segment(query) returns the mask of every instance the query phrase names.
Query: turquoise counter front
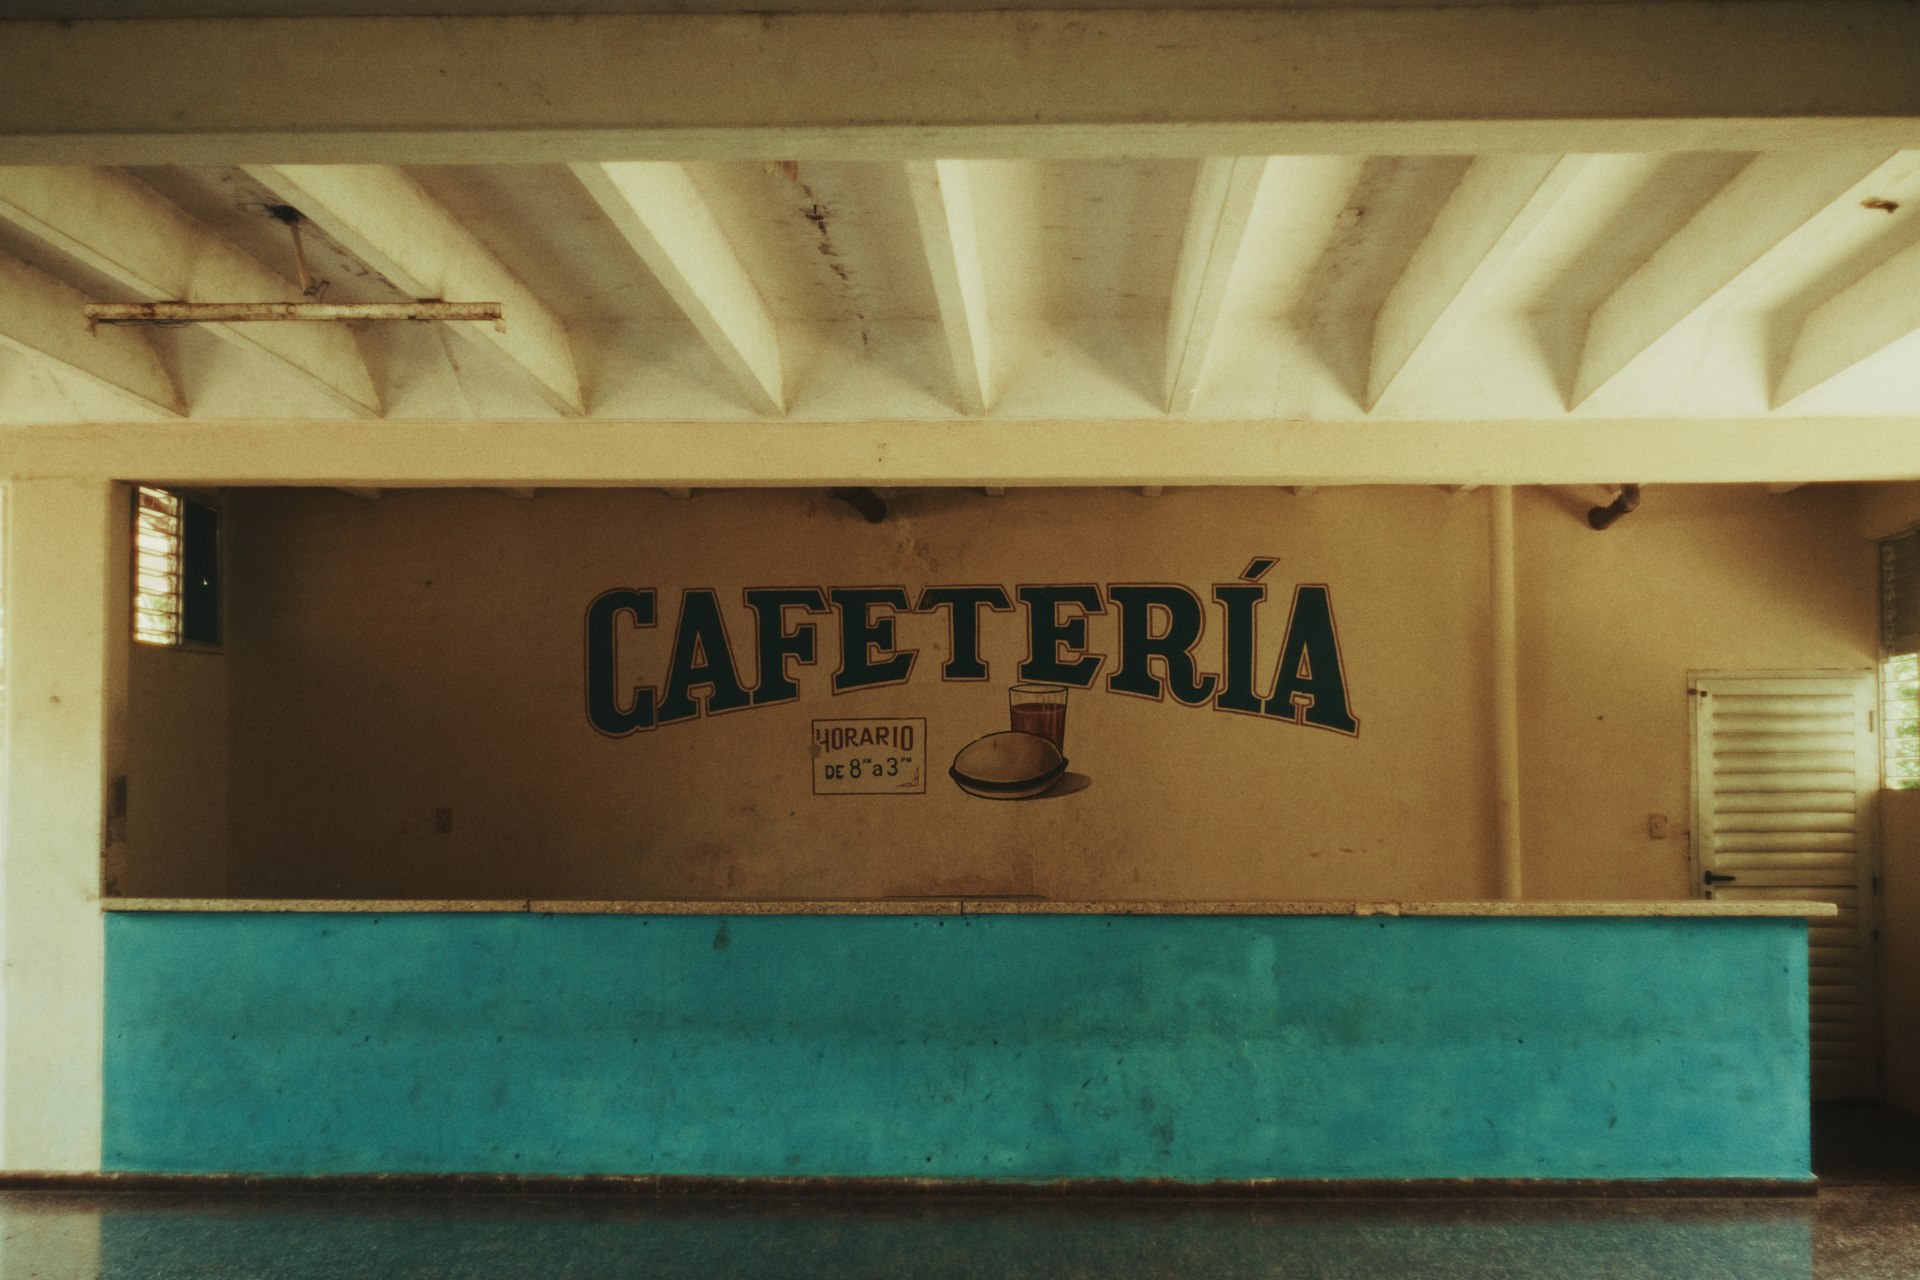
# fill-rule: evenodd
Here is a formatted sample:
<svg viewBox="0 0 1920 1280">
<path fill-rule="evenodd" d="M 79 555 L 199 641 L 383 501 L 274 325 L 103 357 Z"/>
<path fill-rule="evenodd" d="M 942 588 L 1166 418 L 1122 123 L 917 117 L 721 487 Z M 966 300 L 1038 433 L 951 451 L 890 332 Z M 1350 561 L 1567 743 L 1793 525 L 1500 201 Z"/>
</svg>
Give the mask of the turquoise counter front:
<svg viewBox="0 0 1920 1280">
<path fill-rule="evenodd" d="M 297 1175 L 460 1172 L 1051 1181 L 1061 1179 L 1809 1179 L 1806 922 L 1784 916 L 1057 914 L 1038 908 L 1001 913 L 593 914 L 510 911 L 116 911 L 108 916 L 103 1166 L 106 1170 Z"/>
</svg>

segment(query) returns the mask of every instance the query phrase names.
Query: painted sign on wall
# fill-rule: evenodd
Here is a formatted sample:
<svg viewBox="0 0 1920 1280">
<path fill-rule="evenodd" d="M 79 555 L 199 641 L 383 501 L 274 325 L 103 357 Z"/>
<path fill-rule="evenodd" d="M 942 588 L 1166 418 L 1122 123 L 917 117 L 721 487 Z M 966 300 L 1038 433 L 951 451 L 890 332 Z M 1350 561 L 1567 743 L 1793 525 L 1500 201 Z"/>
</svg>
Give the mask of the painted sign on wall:
<svg viewBox="0 0 1920 1280">
<path fill-rule="evenodd" d="M 1294 586 L 1277 662 L 1263 678 L 1259 669 L 1258 622 L 1270 590 L 1261 580 L 1277 560 L 1257 556 L 1236 581 L 1212 584 L 1210 613 L 1197 591 L 1177 583 L 940 584 L 912 593 L 904 586 L 748 587 L 741 593 L 754 641 L 743 657 L 714 587 L 682 590 L 664 671 L 622 675 L 622 639 L 633 630 L 666 623 L 656 589 L 637 587 L 602 592 L 586 613 L 586 707 L 591 727 L 610 737 L 802 699 L 801 672 L 823 656 L 818 615 L 836 618 L 837 666 L 824 683 L 833 695 L 904 685 L 922 668 L 920 650 L 900 643 L 898 622 L 904 615 L 940 615 L 948 644 L 936 678 L 945 683 L 993 682 L 985 638 L 1001 615 L 1019 613 L 1026 643 L 999 727 L 975 725 L 947 772 L 962 792 L 992 800 L 1018 800 L 1085 789 L 1086 776 L 1067 774 L 1066 729 L 1070 693 L 1096 687 L 1110 656 L 1090 649 L 1089 618 L 1112 614 L 1119 644 L 1103 683 L 1106 692 L 1357 735 L 1328 587 L 1321 583 Z M 809 749 L 812 795 L 925 794 L 928 738 L 925 718 L 815 719 Z M 1220 628 L 1217 648 L 1204 649 L 1210 617 Z"/>
<path fill-rule="evenodd" d="M 1089 651 L 1088 617 L 1115 614 L 1120 648 L 1104 681 L 1106 691 L 1356 735 L 1329 589 L 1324 583 L 1294 586 L 1278 662 L 1264 679 L 1257 670 L 1259 618 L 1269 607 L 1269 587 L 1260 580 L 1278 561 L 1258 556 L 1237 580 L 1211 585 L 1212 614 L 1192 588 L 1172 583 L 941 585 L 923 587 L 915 599 L 904 586 L 750 587 L 741 592 L 754 638 L 751 663 L 741 660 L 714 587 L 686 588 L 673 617 L 671 657 L 656 681 L 619 679 L 622 632 L 664 622 L 654 588 L 609 589 L 590 602 L 585 619 L 586 712 L 597 732 L 616 737 L 709 716 L 795 701 L 802 697 L 795 667 L 813 665 L 821 655 L 820 626 L 808 618 L 831 614 L 837 619 L 837 665 L 828 682 L 834 695 L 907 683 L 921 666 L 920 652 L 897 643 L 896 618 L 903 614 L 945 614 L 948 646 L 937 678 L 948 683 L 992 680 L 981 637 L 996 615 L 1021 612 L 1027 644 L 1016 675 L 1023 684 L 1093 689 L 1111 656 Z M 1222 630 L 1216 669 L 1203 671 L 1198 655 L 1211 615 Z"/>
<path fill-rule="evenodd" d="M 812 792 L 816 795 L 891 794 L 919 794 L 925 791 L 926 722 L 924 718 L 849 718 L 813 720 L 811 754 Z"/>
</svg>

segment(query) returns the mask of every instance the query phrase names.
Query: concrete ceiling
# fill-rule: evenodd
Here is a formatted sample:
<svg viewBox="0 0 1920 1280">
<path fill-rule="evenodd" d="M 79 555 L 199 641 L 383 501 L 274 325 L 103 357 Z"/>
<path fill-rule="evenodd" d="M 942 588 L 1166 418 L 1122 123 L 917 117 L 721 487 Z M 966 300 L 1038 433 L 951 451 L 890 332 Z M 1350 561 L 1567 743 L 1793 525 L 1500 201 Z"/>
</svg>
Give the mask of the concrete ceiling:
<svg viewBox="0 0 1920 1280">
<path fill-rule="evenodd" d="M 0 419 L 22 423 L 186 417 L 286 421 L 365 414 L 437 420 L 513 418 L 899 420 L 1102 418 L 1365 420 L 1911 415 L 1920 392 L 1920 151 L 1814 154 L 1725 153 L 859 162 L 820 161 L 444 167 L 304 166 L 0 169 L 0 246 L 18 286 L 0 297 Z M 269 206 L 300 208 L 309 260 L 333 301 L 500 300 L 497 281 L 516 280 L 503 336 L 482 325 L 256 325 L 224 331 L 119 329 L 115 341 L 152 354 L 116 370 L 87 342 L 73 356 L 43 326 L 83 330 L 82 300 L 265 301 L 298 297 L 291 235 Z M 339 394 L 340 362 L 374 389 L 370 403 Z"/>
<path fill-rule="evenodd" d="M 0 449 L 106 440 L 52 428 L 174 423 L 164 441 L 204 440 L 236 458 L 280 424 L 376 424 L 375 452 L 470 425 L 569 424 L 548 437 L 556 476 L 607 475 L 593 424 L 677 424 L 645 437 L 682 479 L 1261 480 L 1648 478 L 1683 454 L 1685 478 L 1835 479 L 1920 471 L 1920 77 L 1915 6 L 1778 4 L 1778 31 L 1716 5 L 1467 7 L 1461 13 L 1038 15 L 580 19 L 580 23 L 86 23 L 19 26 L 0 89 L 0 424 L 31 430 Z M 505 325 L 372 323 L 86 329 L 87 301 L 271 301 L 298 297 L 288 207 L 329 301 L 445 300 L 502 303 Z M 1420 51 L 1419 75 L 1355 89 L 1394 49 Z M 338 431 L 328 476 L 380 478 Z M 1728 50 L 1731 72 L 1689 81 L 1705 49 Z M 1287 77 L 1258 76 L 1272 57 L 1254 38 L 1283 48 Z M 211 475 L 278 474 L 252 456 Z M 541 471 L 539 457 L 516 455 L 498 474 Z M 1078 471 L 1088 446 L 1125 460 Z M 901 475 L 901 449 L 930 451 Z"/>
</svg>

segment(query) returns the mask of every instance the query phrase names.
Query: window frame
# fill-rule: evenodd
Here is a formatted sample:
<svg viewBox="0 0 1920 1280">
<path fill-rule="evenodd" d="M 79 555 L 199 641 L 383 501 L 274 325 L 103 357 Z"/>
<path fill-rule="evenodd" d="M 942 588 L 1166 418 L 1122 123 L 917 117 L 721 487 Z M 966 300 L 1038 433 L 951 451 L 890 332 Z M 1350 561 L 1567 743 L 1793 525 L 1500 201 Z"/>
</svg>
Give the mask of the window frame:
<svg viewBox="0 0 1920 1280">
<path fill-rule="evenodd" d="M 1915 547 L 1920 526 L 1915 526 L 1875 539 L 1878 612 L 1877 708 L 1882 790 L 1920 790 L 1920 637 L 1903 647 L 1895 643 L 1899 614 L 1920 608 L 1920 601 L 1899 599 L 1900 574 L 1895 569 L 1903 554 L 1896 544 L 1907 543 L 1904 555 L 1911 560 L 1920 547 Z"/>
<path fill-rule="evenodd" d="M 142 482 L 131 485 L 130 570 L 131 639 L 139 649 L 208 654 L 224 653 L 227 633 L 225 577 L 226 535 L 222 506 L 213 496 L 195 490 Z M 140 544 L 142 496 L 146 491 L 170 496 L 178 505 L 178 531 L 174 534 L 177 565 L 176 581 L 171 593 L 176 606 L 177 631 L 171 639 L 152 639 L 140 626 L 144 611 L 139 600 L 144 593 L 141 585 L 143 552 Z M 213 574 L 211 619 L 214 639 L 188 638 L 188 592 L 186 588 L 188 525 L 194 510 L 212 519 Z"/>
</svg>

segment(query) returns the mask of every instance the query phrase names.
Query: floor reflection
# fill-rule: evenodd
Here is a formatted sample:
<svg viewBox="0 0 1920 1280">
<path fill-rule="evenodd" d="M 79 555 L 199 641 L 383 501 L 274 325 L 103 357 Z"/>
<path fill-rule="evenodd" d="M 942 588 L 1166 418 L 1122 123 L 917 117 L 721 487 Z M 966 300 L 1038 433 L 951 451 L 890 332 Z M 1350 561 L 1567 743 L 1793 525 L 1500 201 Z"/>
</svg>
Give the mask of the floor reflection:
<svg viewBox="0 0 1920 1280">
<path fill-rule="evenodd" d="M 271 1277 L 300 1280 L 369 1275 L 404 1277 L 964 1277 L 1349 1277 L 1730 1278 L 1768 1280 L 1814 1276 L 1814 1199 L 1728 1201 L 1566 1200 L 1322 1202 L 1173 1204 L 1141 1201 L 669 1200 L 614 1197 L 442 1196 L 13 1195 L 0 1197 L 5 1277 Z"/>
<path fill-rule="evenodd" d="M 1885 1107 L 1816 1107 L 1814 1155 L 1822 1186 L 1817 1197 L 1675 1200 L 1653 1198 L 1192 1201 L 1141 1199 L 728 1199 L 595 1195 L 275 1195 L 0 1193 L 0 1280 L 160 1280 L 237 1277 L 331 1280 L 337 1277 L 716 1277 L 1024 1277 L 1176 1280 L 1509 1277 L 1548 1280 L 1576 1278 L 1910 1280 L 1920 1275 L 1920 1120 Z"/>
</svg>

